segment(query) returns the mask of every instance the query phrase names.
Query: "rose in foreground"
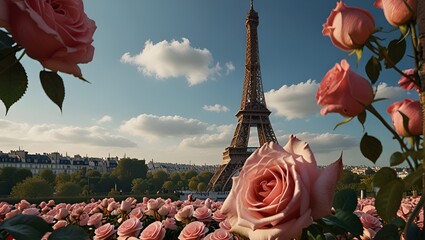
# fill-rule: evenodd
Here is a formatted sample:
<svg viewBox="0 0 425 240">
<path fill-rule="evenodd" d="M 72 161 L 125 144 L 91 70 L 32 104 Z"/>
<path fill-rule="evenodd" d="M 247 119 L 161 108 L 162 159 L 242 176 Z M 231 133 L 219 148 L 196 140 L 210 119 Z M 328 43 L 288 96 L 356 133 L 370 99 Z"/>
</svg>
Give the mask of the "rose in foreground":
<svg viewBox="0 0 425 240">
<path fill-rule="evenodd" d="M 342 171 L 342 162 L 341 158 L 324 169 L 319 169 L 312 152 L 306 142 L 301 141 L 292 135 L 284 148 L 273 142 L 265 144 L 254 152 L 247 160 L 238 177 L 234 177 L 232 189 L 225 201 L 221 210 L 226 215 L 231 227 L 231 232 L 235 232 L 253 239 L 260 240 L 274 239 L 283 240 L 299 237 L 303 229 L 311 224 L 313 220 L 331 214 L 332 203 L 337 181 Z"/>
<path fill-rule="evenodd" d="M 332 11 L 326 22 L 323 26 L 322 34 L 325 36 L 329 36 L 334 45 L 342 50 L 349 51 L 360 48 L 365 44 L 374 31 L 375 26 L 375 22 L 372 15 L 368 11 L 358 8 L 349 7 L 342 2 L 337 2 L 337 6 Z"/>
<path fill-rule="evenodd" d="M 95 22 L 87 17 L 85 13 L 82 0 L 39 1 L 19 0 L 0 0 L 0 27 L 5 27 L 12 35 L 15 41 L 24 48 L 29 56 L 39 61 L 44 67 L 54 71 L 58 71 L 71 74 L 77 77 L 82 77 L 81 70 L 77 64 L 90 62 L 93 58 L 94 48 L 92 45 L 93 39 L 93 35 L 96 29 Z"/>
<path fill-rule="evenodd" d="M 387 112 L 391 115 L 393 124 L 396 131 L 399 134 L 406 137 L 414 135 L 422 135 L 422 109 L 419 100 L 413 100 L 408 98 L 401 101 L 396 102 L 392 104 L 387 108 Z M 404 122 L 402 113 L 408 118 L 408 129 L 405 128 Z"/>
<path fill-rule="evenodd" d="M 335 112 L 345 116 L 355 116 L 361 113 L 372 101 L 374 97 L 372 86 L 366 79 L 352 71 L 347 61 L 344 58 L 339 65 L 338 63 L 330 70 L 329 70 L 321 82 L 316 95 L 317 104 L 325 106 L 320 112 L 321 114 L 325 115 L 330 112 Z"/>
<path fill-rule="evenodd" d="M 417 4 L 416 0 L 376 0 L 373 6 L 383 9 L 385 17 L 390 24 L 395 26 L 399 26 L 405 24 L 411 20 L 415 19 L 416 17 Z"/>
</svg>

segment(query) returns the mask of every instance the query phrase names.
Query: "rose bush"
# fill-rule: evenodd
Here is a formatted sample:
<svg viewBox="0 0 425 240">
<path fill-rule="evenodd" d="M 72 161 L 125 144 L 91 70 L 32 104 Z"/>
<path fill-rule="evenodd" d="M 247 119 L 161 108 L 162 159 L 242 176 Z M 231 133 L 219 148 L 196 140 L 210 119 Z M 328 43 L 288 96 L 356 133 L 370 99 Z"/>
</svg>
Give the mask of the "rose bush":
<svg viewBox="0 0 425 240">
<path fill-rule="evenodd" d="M 238 177 L 234 177 L 232 188 L 221 209 L 222 213 L 226 215 L 231 227 L 231 231 L 256 240 L 269 239 L 282 240 L 299 237 L 303 228 L 308 227 L 313 220 L 331 214 L 332 203 L 337 180 L 342 170 L 342 159 L 338 160 L 324 169 L 318 169 L 314 156 L 307 143 L 301 141 L 292 135 L 284 148 L 273 142 L 264 145 L 253 153 L 246 161 Z"/>
<path fill-rule="evenodd" d="M 96 25 L 94 21 L 88 18 L 85 13 L 82 0 L 31 1 L 25 0 L 0 0 L 0 26 L 5 28 L 10 32 L 17 43 L 26 49 L 26 53 L 31 57 L 39 61 L 44 67 L 54 71 L 58 71 L 71 74 L 81 78 L 82 74 L 78 64 L 83 63 L 88 63 L 93 59 L 94 49 L 92 45 L 93 39 L 93 35 L 96 29 Z"/>
<path fill-rule="evenodd" d="M 337 3 L 337 7 L 333 9 L 325 24 L 324 23 L 322 32 L 324 36 L 329 36 L 332 42 L 339 48 L 346 51 L 351 51 L 362 47 L 374 31 L 375 23 L 373 16 L 368 11 L 358 8 L 349 7 L 341 1 Z"/>
<path fill-rule="evenodd" d="M 325 115 L 330 112 L 334 112 L 346 116 L 355 116 L 364 111 L 365 107 L 371 103 L 374 97 L 374 94 L 370 83 L 364 78 L 352 71 L 347 61 L 344 58 L 339 65 L 338 63 L 330 70 L 329 70 L 321 82 L 317 92 L 316 93 L 316 99 L 318 104 L 325 107 L 320 110 L 321 114 Z"/>
</svg>

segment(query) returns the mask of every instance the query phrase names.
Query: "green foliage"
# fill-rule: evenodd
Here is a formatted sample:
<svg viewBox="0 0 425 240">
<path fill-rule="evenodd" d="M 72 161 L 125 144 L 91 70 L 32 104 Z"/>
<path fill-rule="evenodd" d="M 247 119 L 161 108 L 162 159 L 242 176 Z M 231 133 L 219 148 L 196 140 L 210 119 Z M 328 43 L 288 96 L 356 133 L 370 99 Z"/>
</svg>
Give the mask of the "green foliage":
<svg viewBox="0 0 425 240">
<path fill-rule="evenodd" d="M 339 191 L 335 194 L 333 203 L 333 207 L 334 207 L 336 211 L 341 211 L 354 212 L 357 206 L 357 192 L 351 189 L 345 189 L 340 191 Z"/>
<path fill-rule="evenodd" d="M 192 177 L 192 178 L 189 182 L 189 186 L 188 184 L 189 189 L 193 191 L 197 191 L 197 189 L 199 182 L 197 178 L 196 177 Z"/>
<path fill-rule="evenodd" d="M 43 169 L 39 172 L 38 176 L 43 179 L 47 181 L 50 184 L 54 184 L 56 179 L 56 176 L 51 169 Z"/>
<path fill-rule="evenodd" d="M 374 240 L 399 240 L 400 238 L 399 230 L 398 227 L 392 224 L 386 224 L 388 225 L 384 225 L 382 229 L 380 229 L 374 238 Z M 415 239 L 414 237 L 413 239 Z"/>
<path fill-rule="evenodd" d="M 374 56 L 372 56 L 367 63 L 365 67 L 366 72 L 372 84 L 376 83 L 377 79 L 378 80 L 380 73 L 382 69 L 381 65 L 378 59 Z"/>
<path fill-rule="evenodd" d="M 30 177 L 32 178 L 28 178 L 21 182 L 17 184 L 12 188 L 11 195 L 13 197 L 21 198 L 23 199 L 28 198 L 43 197 L 52 196 L 53 194 L 53 187 L 45 180 L 38 177 Z"/>
<path fill-rule="evenodd" d="M 32 172 L 28 169 L 20 169 L 13 167 L 5 167 L 1 169 L 0 170 L 0 180 L 2 187 L 0 191 L 3 195 L 9 195 L 12 188 L 14 186 L 18 183 L 26 179 L 27 178 L 32 177 Z"/>
<path fill-rule="evenodd" d="M 56 195 L 59 196 L 64 196 L 69 197 L 74 196 L 78 196 L 80 195 L 82 191 L 82 187 L 78 184 L 73 182 L 64 182 L 66 183 L 59 184 L 56 188 L 57 192 Z"/>
<path fill-rule="evenodd" d="M 131 191 L 131 184 L 132 180 L 136 178 L 140 178 L 145 179 L 146 177 L 147 171 L 147 167 L 145 163 L 145 160 L 141 160 L 128 158 L 124 158 L 120 160 L 119 161 L 117 166 L 114 170 L 112 174 L 120 181 L 120 189 L 123 189 L 123 191 L 127 192 Z"/>
<path fill-rule="evenodd" d="M 21 98 L 25 94 L 28 84 L 28 79 L 24 68 L 14 55 L 1 59 L 4 54 L 0 53 L 0 100 L 4 103 L 7 113 L 11 106 Z"/>
<path fill-rule="evenodd" d="M 387 48 L 387 53 L 390 60 L 386 59 L 385 62 L 385 67 L 387 68 L 391 68 L 395 66 L 403 57 L 405 53 L 406 49 L 406 43 L 405 39 L 400 39 L 402 40 L 395 39 L 390 42 Z"/>
<path fill-rule="evenodd" d="M 360 144 L 360 149 L 363 155 L 368 159 L 374 163 L 377 161 L 383 150 L 380 140 L 375 137 L 371 136 L 366 133 L 365 133 L 362 138 Z"/>
<path fill-rule="evenodd" d="M 56 230 L 52 232 L 48 239 L 51 240 L 73 240 L 77 239 L 82 240 L 90 240 L 89 236 L 82 228 L 75 225 L 68 225 L 68 226 L 56 229 Z"/>
<path fill-rule="evenodd" d="M 404 178 L 403 179 L 404 185 L 406 190 L 410 189 L 411 187 L 415 185 L 419 185 L 421 186 L 423 185 L 419 183 L 421 183 L 424 170 L 425 169 L 421 166 L 419 166 L 419 168 L 415 171 L 411 173 Z"/>
<path fill-rule="evenodd" d="M 206 191 L 207 187 L 207 184 L 204 182 L 199 182 L 197 186 L 197 190 L 198 192 L 202 192 Z"/>
<path fill-rule="evenodd" d="M 397 211 L 400 207 L 403 192 L 404 188 L 404 184 L 402 180 L 398 179 L 394 179 L 381 187 L 375 200 L 375 205 L 379 215 L 385 222 L 389 223 L 396 215 Z"/>
<path fill-rule="evenodd" d="M 373 186 L 378 188 L 382 187 L 391 181 L 397 179 L 397 174 L 394 169 L 387 167 L 383 167 L 374 175 L 373 182 Z"/>
<path fill-rule="evenodd" d="M 162 188 L 168 190 L 168 192 L 173 192 L 175 188 L 175 185 L 173 181 L 165 181 L 163 184 Z"/>
<path fill-rule="evenodd" d="M 132 181 L 132 193 L 139 194 L 139 195 L 145 193 L 149 188 L 149 184 L 147 179 L 137 178 Z"/>
<path fill-rule="evenodd" d="M 399 165 L 404 162 L 406 158 L 405 158 L 404 154 L 398 151 L 396 152 L 394 152 L 390 157 L 390 166 L 395 166 Z"/>
<path fill-rule="evenodd" d="M 62 78 L 56 73 L 58 72 L 50 72 L 44 70 L 40 72 L 40 79 L 43 89 L 48 97 L 50 98 L 50 100 L 54 102 L 60 109 L 62 112 L 62 106 L 65 95 L 65 89 L 64 84 Z"/>
<path fill-rule="evenodd" d="M 33 215 L 24 215 L 20 214 L 8 219 L 7 219 L 0 223 L 0 232 L 3 230 L 7 232 L 12 235 L 14 239 L 18 240 L 39 239 L 43 237 L 45 233 L 53 231 L 53 229 L 49 226 L 45 220 L 40 217 Z"/>
</svg>

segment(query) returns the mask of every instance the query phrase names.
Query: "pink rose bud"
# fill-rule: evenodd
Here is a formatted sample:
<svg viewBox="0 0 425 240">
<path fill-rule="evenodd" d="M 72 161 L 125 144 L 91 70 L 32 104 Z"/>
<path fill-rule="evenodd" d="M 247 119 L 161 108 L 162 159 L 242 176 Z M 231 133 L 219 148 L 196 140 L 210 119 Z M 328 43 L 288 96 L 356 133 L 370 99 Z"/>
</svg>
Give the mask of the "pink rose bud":
<svg viewBox="0 0 425 240">
<path fill-rule="evenodd" d="M 162 216 L 167 216 L 169 212 L 170 209 L 171 208 L 166 205 L 161 206 L 158 210 L 158 214 L 160 214 Z"/>
<path fill-rule="evenodd" d="M 29 4 L 25 1 L 0 1 L 0 21 L 1 27 L 5 27 L 12 35 L 18 44 L 25 48 L 25 52 L 32 58 L 38 60 L 44 67 L 54 71 L 59 71 L 71 74 L 78 77 L 82 77 L 81 70 L 77 64 L 90 62 L 93 58 L 94 48 L 92 45 L 93 39 L 93 35 L 96 29 L 95 22 L 86 16 L 82 0 L 65 0 L 63 1 L 53 2 L 49 1 L 42 4 Z"/>
<path fill-rule="evenodd" d="M 340 49 L 347 51 L 351 51 L 362 47 L 373 33 L 375 26 L 375 22 L 372 15 L 367 11 L 359 8 L 349 7 L 340 1 L 332 11 L 326 22 L 323 26 L 322 34 L 325 36 L 329 36 L 333 44 Z"/>
<path fill-rule="evenodd" d="M 160 240 L 164 239 L 166 232 L 161 222 L 159 221 L 157 221 L 150 224 L 144 229 L 140 235 L 139 239 L 144 240 Z"/>
<path fill-rule="evenodd" d="M 190 205 L 186 206 L 181 209 L 176 213 L 175 218 L 176 220 L 181 221 L 188 219 L 192 217 L 194 212 L 194 208 L 193 205 Z"/>
<path fill-rule="evenodd" d="M 121 203 L 120 210 L 123 212 L 129 213 L 131 210 L 131 203 L 126 201 L 122 201 Z"/>
<path fill-rule="evenodd" d="M 117 231 L 113 228 L 115 227 L 109 223 L 106 223 L 95 230 L 95 235 L 93 238 L 93 240 L 103 240 L 107 239 L 115 233 Z"/>
<path fill-rule="evenodd" d="M 337 182 L 342 172 L 343 165 L 341 158 L 324 168 L 318 167 L 313 154 L 307 143 L 300 140 L 291 135 L 288 143 L 283 147 L 273 142 L 267 143 L 259 148 L 247 159 L 238 176 L 233 178 L 232 188 L 221 209 L 222 213 L 227 215 L 227 219 L 232 227 L 230 232 L 236 232 L 246 236 L 250 239 L 290 239 L 299 237 L 303 229 L 312 223 L 313 219 L 318 219 L 331 214 L 334 194 Z"/>
<path fill-rule="evenodd" d="M 55 230 L 62 227 L 66 227 L 68 224 L 68 222 L 64 220 L 59 220 L 59 221 L 55 223 L 55 224 L 51 227 Z"/>
<path fill-rule="evenodd" d="M 393 124 L 396 132 L 402 136 L 408 137 L 414 135 L 422 135 L 422 109 L 419 101 L 408 98 L 401 101 L 396 102 L 392 104 L 387 108 L 387 112 L 391 115 Z M 409 118 L 408 125 L 408 130 L 405 129 L 403 122 L 403 117 L 400 111 Z"/>
<path fill-rule="evenodd" d="M 359 114 L 372 102 L 374 95 L 371 84 L 364 78 L 352 71 L 347 61 L 344 58 L 339 65 L 338 63 L 330 70 L 329 70 L 321 82 L 316 95 L 317 104 L 324 106 L 319 113 L 325 115 L 330 112 L 338 113 L 342 115 L 351 117 Z"/>
<path fill-rule="evenodd" d="M 40 213 L 39 209 L 37 208 L 27 208 L 23 210 L 22 213 L 22 214 L 31 215 L 39 215 Z"/>
<path fill-rule="evenodd" d="M 27 208 L 31 206 L 31 205 L 28 201 L 24 200 L 22 200 L 18 203 L 18 207 L 17 208 L 22 211 Z"/>
<path fill-rule="evenodd" d="M 208 229 L 203 222 L 195 221 L 186 225 L 181 232 L 178 238 L 180 240 L 187 240 L 202 239 L 208 233 Z"/>
<path fill-rule="evenodd" d="M 53 200 L 49 200 L 47 204 L 47 206 L 51 207 L 55 206 L 55 201 Z"/>
<path fill-rule="evenodd" d="M 110 202 L 107 208 L 107 211 L 111 212 L 115 210 L 116 208 L 117 210 L 117 204 L 114 200 L 113 202 Z"/>
<path fill-rule="evenodd" d="M 107 208 L 109 204 L 108 200 L 109 199 L 105 198 L 101 201 L 101 204 L 100 204 L 103 208 Z"/>
<path fill-rule="evenodd" d="M 6 219 L 11 218 L 21 213 L 22 212 L 18 209 L 14 209 L 14 210 L 9 211 L 11 212 L 6 213 L 5 218 Z"/>
<path fill-rule="evenodd" d="M 417 89 L 415 90 L 419 92 L 419 86 L 415 81 L 415 70 L 413 69 L 409 69 L 402 72 L 409 76 L 410 77 L 402 76 L 401 78 L 398 82 L 399 86 L 403 89 L 408 90 Z"/>
<path fill-rule="evenodd" d="M 86 226 L 89 220 L 89 215 L 86 213 L 82 213 L 79 217 L 79 225 L 82 226 Z"/>
<path fill-rule="evenodd" d="M 404 0 L 376 0 L 374 4 L 375 7 L 383 9 L 385 17 L 390 24 L 394 26 L 398 26 L 403 25 L 407 23 L 412 20 L 416 19 L 417 4 L 417 0 L 405 0 L 410 7 L 410 9 L 404 2 Z"/>
<path fill-rule="evenodd" d="M 68 210 L 65 208 L 60 208 L 58 211 L 58 212 L 54 217 L 59 220 L 65 219 L 69 214 Z"/>
</svg>

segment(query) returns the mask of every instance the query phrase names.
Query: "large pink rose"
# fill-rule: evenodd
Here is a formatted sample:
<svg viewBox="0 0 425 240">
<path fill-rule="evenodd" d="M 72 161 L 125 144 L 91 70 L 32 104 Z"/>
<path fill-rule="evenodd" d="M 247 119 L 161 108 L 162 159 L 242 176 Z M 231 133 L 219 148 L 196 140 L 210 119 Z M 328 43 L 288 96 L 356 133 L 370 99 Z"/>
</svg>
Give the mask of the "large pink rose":
<svg viewBox="0 0 425 240">
<path fill-rule="evenodd" d="M 359 114 L 372 102 L 374 95 L 371 84 L 364 78 L 352 71 L 347 61 L 344 58 L 339 65 L 338 63 L 330 70 L 329 70 L 321 82 L 316 95 L 317 104 L 324 106 L 319 113 L 325 115 L 330 112 L 335 112 L 345 116 L 355 116 Z"/>
<path fill-rule="evenodd" d="M 95 230 L 95 236 L 92 238 L 95 240 L 102 240 L 107 239 L 117 231 L 113 228 L 115 227 L 109 223 L 106 223 Z"/>
<path fill-rule="evenodd" d="M 265 144 L 254 152 L 246 161 L 238 177 L 233 177 L 233 186 L 221 209 L 222 213 L 227 215 L 227 219 L 232 227 L 230 232 L 236 232 L 251 239 L 262 240 L 272 239 L 277 240 L 285 240 L 298 237 L 303 229 L 311 224 L 313 220 L 331 214 L 332 203 L 337 181 L 342 171 L 342 159 L 338 160 L 324 169 L 318 168 L 314 156 L 307 143 L 301 141 L 292 135 L 284 148 L 273 142 Z"/>
<path fill-rule="evenodd" d="M 400 135 L 405 137 L 415 135 L 422 135 L 422 109 L 419 100 L 413 100 L 408 98 L 401 101 L 396 102 L 392 104 L 387 108 L 387 112 L 391 115 L 393 124 L 396 131 Z M 409 118 L 408 125 L 408 130 L 406 130 L 403 124 L 403 117 L 400 111 Z"/>
<path fill-rule="evenodd" d="M 117 234 L 121 237 L 137 237 L 139 234 L 143 226 L 142 222 L 138 221 L 140 220 L 135 218 L 130 218 L 122 223 L 118 228 Z"/>
<path fill-rule="evenodd" d="M 162 223 L 159 221 L 157 221 L 152 223 L 145 228 L 140 235 L 139 239 L 144 240 L 160 240 L 164 239 L 166 232 L 165 228 L 164 228 Z"/>
<path fill-rule="evenodd" d="M 208 232 L 208 228 L 206 227 L 204 223 L 198 221 L 194 221 L 185 226 L 179 235 L 178 239 L 181 240 L 199 240 L 203 239 Z"/>
<path fill-rule="evenodd" d="M 72 74 L 78 77 L 82 77 L 81 71 L 77 64 L 90 62 L 93 58 L 94 48 L 92 45 L 93 37 L 96 27 L 95 22 L 87 17 L 85 13 L 82 0 L 60 0 L 44 1 L 22 0 L 0 0 L 0 26 L 5 28 L 10 32 L 17 43 L 25 48 L 27 54 L 31 57 L 39 61 L 45 67 L 53 71 L 59 71 Z"/>
<path fill-rule="evenodd" d="M 358 8 L 349 7 L 340 1 L 332 11 L 326 22 L 323 26 L 322 34 L 325 36 L 329 36 L 334 45 L 342 50 L 349 51 L 360 48 L 365 44 L 374 31 L 375 26 L 375 22 L 372 15 L 368 11 Z"/>
<path fill-rule="evenodd" d="M 410 7 L 410 9 L 404 2 L 404 0 L 376 0 L 373 6 L 383 9 L 385 17 L 390 24 L 395 26 L 399 26 L 407 23 L 411 20 L 416 19 L 417 4 L 417 0 L 405 0 Z"/>
</svg>

